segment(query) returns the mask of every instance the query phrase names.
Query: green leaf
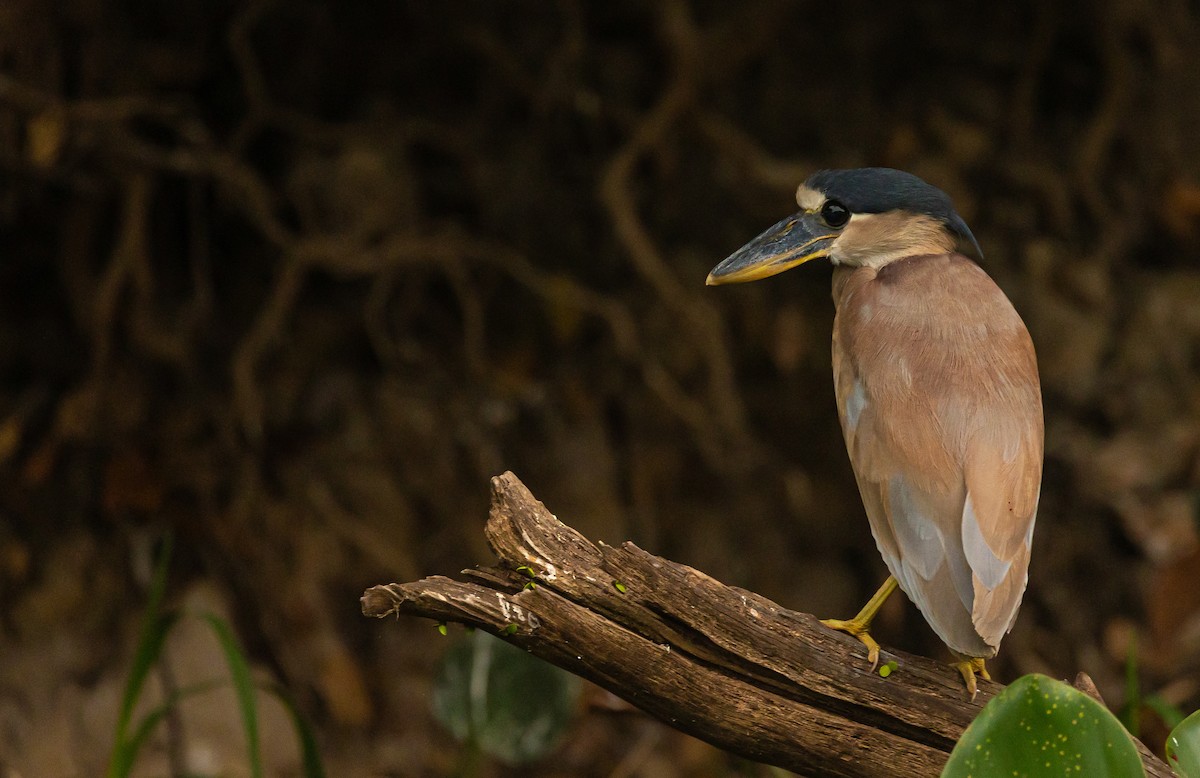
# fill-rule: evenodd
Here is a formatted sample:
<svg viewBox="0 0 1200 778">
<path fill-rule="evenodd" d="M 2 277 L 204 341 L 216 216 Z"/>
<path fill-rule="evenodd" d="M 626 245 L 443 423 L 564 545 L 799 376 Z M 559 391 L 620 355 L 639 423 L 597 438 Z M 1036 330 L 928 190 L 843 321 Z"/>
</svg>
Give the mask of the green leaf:
<svg viewBox="0 0 1200 778">
<path fill-rule="evenodd" d="M 1122 725 L 1106 708 L 1078 690 L 1043 675 L 1034 674 L 1021 677 L 989 703 L 962 735 L 942 773 L 942 778 L 1001 778 L 1076 775 L 1086 778 L 1128 778 L 1145 775 L 1137 750 Z"/>
<path fill-rule="evenodd" d="M 185 699 L 208 692 L 224 684 L 219 681 L 207 681 L 172 690 L 162 702 L 147 712 L 134 728 L 132 714 L 146 680 L 160 656 L 167 636 L 179 620 L 179 613 L 162 613 L 173 537 L 167 533 L 158 556 L 148 593 L 148 599 L 133 663 L 123 693 L 114 742 L 106 774 L 110 778 L 125 778 L 130 775 L 139 751 L 166 716 Z M 224 652 L 241 712 L 248 749 L 251 774 L 259 778 L 263 775 L 255 703 L 255 688 L 247 661 L 227 623 L 218 616 L 204 612 L 199 617 L 212 627 Z M 324 774 L 312 729 L 281 688 L 268 686 L 266 690 L 277 696 L 291 715 L 302 748 L 303 774 L 306 778 L 323 778 Z"/>
<path fill-rule="evenodd" d="M 317 745 L 315 733 L 312 727 L 283 687 L 277 684 L 267 684 L 259 687 L 274 695 L 283 705 L 289 714 L 301 745 L 302 761 L 302 775 L 306 778 L 324 778 L 325 774 Z"/>
<path fill-rule="evenodd" d="M 435 716 L 459 740 L 471 747 L 475 745 L 491 756 L 509 764 L 520 764 L 537 760 L 550 751 L 569 724 L 576 705 L 580 686 L 578 678 L 482 631 L 478 631 L 453 645 L 442 659 L 433 690 L 432 704 Z"/>
<path fill-rule="evenodd" d="M 125 746 L 131 756 L 135 756 L 157 726 L 166 717 L 168 713 L 185 699 L 206 693 L 223 685 L 220 681 L 208 681 L 175 690 L 160 704 L 146 713 Z M 128 766 L 132 768 L 132 760 Z"/>
<path fill-rule="evenodd" d="M 110 778 L 122 778 L 130 774 L 142 740 L 129 734 L 133 710 L 139 698 L 146 679 L 158 660 L 166 637 L 177 620 L 176 614 L 162 614 L 162 609 L 173 542 L 169 532 L 164 538 L 155 566 L 148 592 L 148 597 L 134 658 L 123 692 L 114 741 L 106 774 Z"/>
<path fill-rule="evenodd" d="M 197 615 L 211 626 L 222 648 L 230 674 L 242 719 L 242 725 L 246 740 L 248 761 L 251 777 L 262 778 L 264 774 L 262 764 L 257 715 L 255 687 L 248 663 L 238 644 L 232 630 L 226 621 L 215 614 L 205 612 Z"/>
<path fill-rule="evenodd" d="M 1166 742 L 1166 754 L 1171 767 L 1182 778 L 1200 778 L 1200 711 L 1196 711 L 1189 716 L 1173 729 Z"/>
<path fill-rule="evenodd" d="M 1141 710 L 1143 701 L 1141 697 L 1137 653 L 1137 634 L 1130 634 L 1125 666 L 1125 702 L 1121 709 L 1119 718 L 1128 731 L 1135 737 L 1141 737 Z"/>
<path fill-rule="evenodd" d="M 1160 718 L 1167 728 L 1177 727 L 1186 718 L 1179 707 L 1168 702 L 1160 694 L 1153 694 L 1147 696 L 1143 701 L 1144 706 L 1151 710 Z"/>
</svg>

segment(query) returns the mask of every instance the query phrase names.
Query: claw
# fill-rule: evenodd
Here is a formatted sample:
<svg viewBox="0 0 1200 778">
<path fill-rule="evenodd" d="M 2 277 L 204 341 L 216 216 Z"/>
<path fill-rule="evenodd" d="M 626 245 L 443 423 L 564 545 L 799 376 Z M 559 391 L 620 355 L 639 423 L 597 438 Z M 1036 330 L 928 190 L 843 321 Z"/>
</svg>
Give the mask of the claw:
<svg viewBox="0 0 1200 778">
<path fill-rule="evenodd" d="M 871 673 L 878 667 L 880 646 L 869 634 L 869 627 L 879 609 L 899 585 L 894 576 L 890 576 L 855 617 L 848 620 L 829 619 L 821 620 L 822 624 L 830 628 L 847 633 L 856 638 L 867 647 Z"/>
<path fill-rule="evenodd" d="M 870 663 L 870 671 L 874 672 L 879 663 L 880 646 L 876 640 L 869 635 L 868 628 L 869 624 L 853 619 L 848 620 L 824 619 L 819 622 L 832 629 L 846 633 L 857 639 L 867 647 L 867 658 Z"/>
<path fill-rule="evenodd" d="M 951 664 L 962 676 L 970 701 L 974 701 L 978 691 L 976 679 L 976 674 L 986 680 L 992 680 L 985 666 L 985 659 L 978 657 L 970 657 Z"/>
</svg>

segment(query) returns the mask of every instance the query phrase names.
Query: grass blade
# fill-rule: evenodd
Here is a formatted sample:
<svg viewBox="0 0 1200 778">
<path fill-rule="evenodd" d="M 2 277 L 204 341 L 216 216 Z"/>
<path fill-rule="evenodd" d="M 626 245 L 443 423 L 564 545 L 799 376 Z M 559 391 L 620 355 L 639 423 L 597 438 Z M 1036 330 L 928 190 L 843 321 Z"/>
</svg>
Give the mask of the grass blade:
<svg viewBox="0 0 1200 778">
<path fill-rule="evenodd" d="M 129 774 L 137 754 L 137 744 L 129 743 L 128 732 L 133 710 L 140 696 L 146 679 L 160 656 L 167 635 L 178 618 L 173 614 L 165 615 L 161 613 L 173 543 L 172 535 L 168 533 L 164 536 L 148 592 L 148 598 L 132 666 L 124 689 L 108 768 L 105 775 L 109 778 L 123 778 Z"/>
<path fill-rule="evenodd" d="M 1185 719 L 1185 715 L 1179 707 L 1168 702 L 1159 694 L 1152 694 L 1145 698 L 1144 705 L 1154 711 L 1161 719 L 1168 729 L 1174 729 Z"/>
<path fill-rule="evenodd" d="M 302 756 L 302 774 L 307 778 L 324 778 L 325 774 L 323 768 L 314 730 L 290 697 L 282 687 L 276 684 L 268 684 L 259 688 L 274 695 L 283 705 L 291 717 L 301 748 Z"/>
<path fill-rule="evenodd" d="M 263 772 L 257 716 L 255 689 L 248 663 L 228 623 L 217 615 L 206 612 L 198 615 L 212 628 L 220 643 L 227 662 L 242 718 L 243 726 L 246 738 L 248 762 L 252 778 L 263 778 Z"/>
<path fill-rule="evenodd" d="M 1134 633 L 1130 635 L 1125 665 L 1125 702 L 1121 709 L 1119 718 L 1127 730 L 1135 737 L 1140 737 L 1142 700 L 1140 691 L 1139 674 L 1137 655 L 1137 635 Z"/>
<path fill-rule="evenodd" d="M 171 710 L 186 698 L 211 691 L 224 685 L 224 681 L 208 681 L 191 685 L 174 691 L 167 699 L 150 711 L 141 720 L 137 728 L 127 742 L 127 747 L 131 754 L 136 754 L 157 725 L 162 721 Z"/>
</svg>

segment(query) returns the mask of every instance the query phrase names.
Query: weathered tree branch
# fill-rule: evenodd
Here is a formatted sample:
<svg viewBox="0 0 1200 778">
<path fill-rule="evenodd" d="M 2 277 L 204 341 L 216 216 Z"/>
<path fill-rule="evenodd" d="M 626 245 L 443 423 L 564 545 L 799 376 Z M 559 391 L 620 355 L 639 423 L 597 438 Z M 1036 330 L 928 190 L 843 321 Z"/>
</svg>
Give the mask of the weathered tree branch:
<svg viewBox="0 0 1200 778">
<path fill-rule="evenodd" d="M 500 566 L 466 571 L 467 583 L 437 576 L 412 583 L 372 587 L 362 597 L 363 614 L 377 617 L 405 613 L 484 628 L 544 659 L 592 681 L 678 729 L 742 756 L 805 774 L 828 776 L 937 776 L 963 729 L 1001 686 L 981 680 L 978 699 L 969 702 L 955 671 L 926 658 L 885 650 L 880 662 L 896 661 L 897 668 L 887 679 L 870 670 L 859 642 L 821 626 L 813 616 L 789 611 L 752 592 L 725 585 L 692 568 L 654 556 L 627 542 L 618 548 L 593 543 L 555 518 L 511 472 L 494 478 L 491 514 L 485 532 Z M 1143 749 L 1148 776 L 1168 778 L 1171 770 Z"/>
</svg>

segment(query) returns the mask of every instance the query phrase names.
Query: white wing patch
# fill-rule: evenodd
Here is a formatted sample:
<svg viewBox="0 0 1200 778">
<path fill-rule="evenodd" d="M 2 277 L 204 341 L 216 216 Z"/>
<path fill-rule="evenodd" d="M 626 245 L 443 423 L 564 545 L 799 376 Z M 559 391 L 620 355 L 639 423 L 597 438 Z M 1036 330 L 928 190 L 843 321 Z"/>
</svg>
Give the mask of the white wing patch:
<svg viewBox="0 0 1200 778">
<path fill-rule="evenodd" d="M 851 431 L 856 430 L 860 416 L 867 404 L 866 392 L 861 381 L 856 379 L 854 382 L 851 393 L 847 397 L 845 404 L 846 423 Z"/>
<path fill-rule="evenodd" d="M 890 478 L 888 491 L 889 511 L 893 519 L 892 525 L 901 554 L 901 563 L 927 581 L 932 578 L 941 566 L 946 556 L 943 538 L 928 510 L 921 504 L 903 476 L 899 475 Z"/>
<path fill-rule="evenodd" d="M 1011 565 L 1010 561 L 1001 560 L 988 545 L 982 534 L 969 491 L 963 507 L 962 523 L 963 545 L 966 557 L 973 572 L 988 590 L 994 590 L 1002 583 Z"/>
</svg>

